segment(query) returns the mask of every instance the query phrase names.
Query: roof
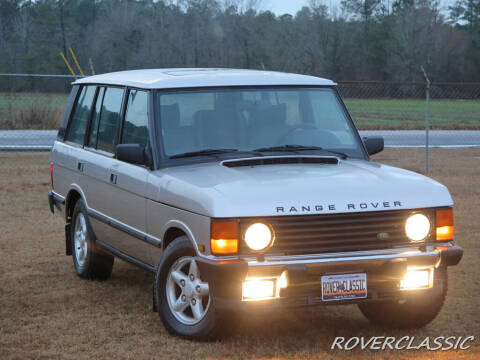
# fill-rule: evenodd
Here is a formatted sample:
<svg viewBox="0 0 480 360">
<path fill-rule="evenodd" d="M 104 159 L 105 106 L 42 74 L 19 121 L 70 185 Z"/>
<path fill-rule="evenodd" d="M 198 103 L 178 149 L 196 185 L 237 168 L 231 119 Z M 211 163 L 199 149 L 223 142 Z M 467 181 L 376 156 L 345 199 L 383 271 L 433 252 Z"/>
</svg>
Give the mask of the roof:
<svg viewBox="0 0 480 360">
<path fill-rule="evenodd" d="M 158 89 L 200 87 L 231 86 L 255 86 L 286 85 L 331 86 L 336 84 L 330 80 L 312 76 L 270 71 L 256 70 L 230 69 L 196 68 L 172 68 L 164 69 L 133 70 L 109 73 L 82 78 L 74 82 L 74 84 L 86 84 L 90 83 L 101 84 L 129 86 L 148 89 Z"/>
</svg>

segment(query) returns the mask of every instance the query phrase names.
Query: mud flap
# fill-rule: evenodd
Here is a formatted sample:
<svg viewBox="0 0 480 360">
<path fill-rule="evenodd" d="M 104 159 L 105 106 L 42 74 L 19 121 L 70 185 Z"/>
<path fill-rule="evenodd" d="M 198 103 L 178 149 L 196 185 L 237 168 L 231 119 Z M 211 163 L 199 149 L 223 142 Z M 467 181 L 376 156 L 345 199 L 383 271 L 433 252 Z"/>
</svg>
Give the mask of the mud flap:
<svg viewBox="0 0 480 360">
<path fill-rule="evenodd" d="M 66 250 L 66 254 L 67 256 L 71 256 L 72 254 L 72 245 L 71 240 L 72 242 L 71 235 L 71 224 L 69 223 L 68 222 L 65 226 L 65 236 Z"/>
</svg>

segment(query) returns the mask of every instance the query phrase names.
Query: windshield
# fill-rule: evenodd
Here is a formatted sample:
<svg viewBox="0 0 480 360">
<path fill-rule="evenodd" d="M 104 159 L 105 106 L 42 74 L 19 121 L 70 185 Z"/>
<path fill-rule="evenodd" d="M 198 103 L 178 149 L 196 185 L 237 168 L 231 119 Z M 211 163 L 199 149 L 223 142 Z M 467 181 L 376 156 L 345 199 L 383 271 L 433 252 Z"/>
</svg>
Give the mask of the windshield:
<svg viewBox="0 0 480 360">
<path fill-rule="evenodd" d="M 236 152 L 240 155 L 246 151 L 257 155 L 267 153 L 290 152 L 311 154 L 321 153 L 327 155 L 341 154 L 347 156 L 364 158 L 364 154 L 359 143 L 359 139 L 334 89 L 329 88 L 270 87 L 266 88 L 247 88 L 209 89 L 168 92 L 159 92 L 157 98 L 160 111 L 157 121 L 160 125 L 163 146 L 165 155 L 170 158 L 201 156 L 208 156 Z"/>
</svg>

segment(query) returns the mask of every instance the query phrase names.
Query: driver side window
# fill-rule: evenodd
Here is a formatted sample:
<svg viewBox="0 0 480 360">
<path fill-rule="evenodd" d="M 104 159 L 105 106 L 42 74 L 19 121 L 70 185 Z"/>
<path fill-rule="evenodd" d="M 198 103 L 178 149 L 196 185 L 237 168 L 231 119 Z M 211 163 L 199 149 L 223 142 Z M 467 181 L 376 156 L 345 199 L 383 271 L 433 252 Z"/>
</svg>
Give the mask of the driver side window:
<svg viewBox="0 0 480 360">
<path fill-rule="evenodd" d="M 139 90 L 130 90 L 128 95 L 127 106 L 121 140 L 121 144 L 139 144 L 143 146 L 147 145 L 149 137 L 148 128 L 148 92 Z"/>
</svg>

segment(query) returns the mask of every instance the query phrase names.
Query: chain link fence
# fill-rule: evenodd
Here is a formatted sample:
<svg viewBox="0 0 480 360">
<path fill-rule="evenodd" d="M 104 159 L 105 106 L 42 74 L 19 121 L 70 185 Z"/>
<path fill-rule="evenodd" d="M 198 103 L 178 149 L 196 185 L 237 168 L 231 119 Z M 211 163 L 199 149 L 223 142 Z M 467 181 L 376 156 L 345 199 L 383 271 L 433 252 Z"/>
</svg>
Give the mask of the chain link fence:
<svg viewBox="0 0 480 360">
<path fill-rule="evenodd" d="M 426 101 L 425 99 L 426 83 L 382 82 L 339 82 L 339 89 L 344 98 L 348 108 L 360 129 L 377 130 L 425 130 Z M 430 88 L 430 125 L 433 130 L 480 130 L 480 83 L 431 83 Z"/>
<path fill-rule="evenodd" d="M 0 74 L 0 149 L 49 149 L 55 137 L 55 131 L 59 125 L 74 77 L 67 75 L 46 75 Z M 403 147 L 425 147 L 425 128 L 426 106 L 425 95 L 426 83 L 340 81 L 337 86 L 362 135 L 380 135 L 384 137 L 386 146 Z M 458 147 L 480 146 L 480 83 L 432 83 L 430 87 L 430 146 Z M 42 133 L 33 130 L 51 130 Z"/>
</svg>

